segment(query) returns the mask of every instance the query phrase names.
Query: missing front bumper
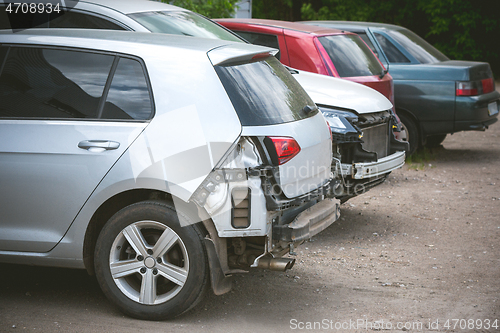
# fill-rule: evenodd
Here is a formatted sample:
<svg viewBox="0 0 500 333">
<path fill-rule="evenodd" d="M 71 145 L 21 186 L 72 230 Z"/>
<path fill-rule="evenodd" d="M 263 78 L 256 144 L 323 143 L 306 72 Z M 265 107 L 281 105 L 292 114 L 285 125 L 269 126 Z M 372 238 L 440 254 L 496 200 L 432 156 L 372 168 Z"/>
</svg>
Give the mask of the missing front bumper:
<svg viewBox="0 0 500 333">
<path fill-rule="evenodd" d="M 383 158 L 380 158 L 377 162 L 359 163 L 348 164 L 342 163 L 342 172 L 344 176 L 350 176 L 354 179 L 363 179 L 383 176 L 388 173 L 403 166 L 405 162 L 405 151 L 399 151 Z"/>
</svg>

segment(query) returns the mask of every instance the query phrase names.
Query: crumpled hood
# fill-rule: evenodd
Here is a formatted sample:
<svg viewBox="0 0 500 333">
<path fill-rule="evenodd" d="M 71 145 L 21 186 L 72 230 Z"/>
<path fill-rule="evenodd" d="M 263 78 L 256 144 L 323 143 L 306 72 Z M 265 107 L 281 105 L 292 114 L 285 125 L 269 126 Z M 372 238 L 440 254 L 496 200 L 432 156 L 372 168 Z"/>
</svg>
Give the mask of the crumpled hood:
<svg viewBox="0 0 500 333">
<path fill-rule="evenodd" d="M 363 114 L 383 111 L 393 108 L 392 104 L 387 98 L 377 91 L 364 85 L 346 80 L 303 71 L 297 71 L 298 73 L 292 76 L 297 80 L 310 96 L 316 104 L 353 110 L 359 114 Z"/>
</svg>

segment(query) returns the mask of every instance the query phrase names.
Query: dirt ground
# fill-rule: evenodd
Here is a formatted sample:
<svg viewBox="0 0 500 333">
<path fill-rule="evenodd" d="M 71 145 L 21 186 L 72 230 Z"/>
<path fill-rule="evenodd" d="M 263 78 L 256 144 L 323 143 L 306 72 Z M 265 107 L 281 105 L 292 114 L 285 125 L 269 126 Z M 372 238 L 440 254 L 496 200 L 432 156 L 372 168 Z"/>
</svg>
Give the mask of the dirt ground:
<svg viewBox="0 0 500 333">
<path fill-rule="evenodd" d="M 176 332 L 270 332 L 322 330 L 340 332 L 392 331 L 397 332 L 500 332 L 500 123 L 485 132 L 465 132 L 447 136 L 442 147 L 433 151 L 434 156 L 422 163 L 412 163 L 392 173 L 387 182 L 343 204 L 341 220 L 297 249 L 297 263 L 293 269 L 285 273 L 265 271 L 257 271 L 235 277 L 233 291 L 223 296 L 209 295 L 201 306 L 177 319 L 166 322 L 146 322 L 125 317 L 110 304 L 100 291 L 95 280 L 83 271 L 0 264 L 0 332 L 30 331 L 35 332 Z"/>
</svg>

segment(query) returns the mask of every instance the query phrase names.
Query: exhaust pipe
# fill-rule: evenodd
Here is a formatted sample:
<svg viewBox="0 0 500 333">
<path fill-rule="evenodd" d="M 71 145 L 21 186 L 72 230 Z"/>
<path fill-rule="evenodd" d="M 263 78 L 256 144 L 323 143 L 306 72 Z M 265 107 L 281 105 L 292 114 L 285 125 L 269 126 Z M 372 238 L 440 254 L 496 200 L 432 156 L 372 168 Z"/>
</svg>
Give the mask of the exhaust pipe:
<svg viewBox="0 0 500 333">
<path fill-rule="evenodd" d="M 263 257 L 259 259 L 258 260 L 257 267 L 259 268 L 272 270 L 275 271 L 281 271 L 283 272 L 287 270 L 292 268 L 295 262 L 295 259 L 291 258 L 279 258 Z"/>
</svg>

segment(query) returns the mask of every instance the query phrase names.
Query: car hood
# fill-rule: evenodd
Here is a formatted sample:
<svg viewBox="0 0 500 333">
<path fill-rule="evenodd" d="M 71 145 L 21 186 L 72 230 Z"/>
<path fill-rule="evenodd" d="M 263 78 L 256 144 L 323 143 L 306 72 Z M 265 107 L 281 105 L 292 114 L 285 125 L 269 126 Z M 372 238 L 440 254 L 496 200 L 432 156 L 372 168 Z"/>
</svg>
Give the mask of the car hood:
<svg viewBox="0 0 500 333">
<path fill-rule="evenodd" d="M 308 72 L 302 71 L 294 70 L 293 76 L 302 86 L 316 104 L 352 110 L 359 114 L 363 114 L 383 111 L 393 108 L 392 104 L 387 98 L 377 91 L 373 89 L 363 85 L 346 80 Z"/>
</svg>

